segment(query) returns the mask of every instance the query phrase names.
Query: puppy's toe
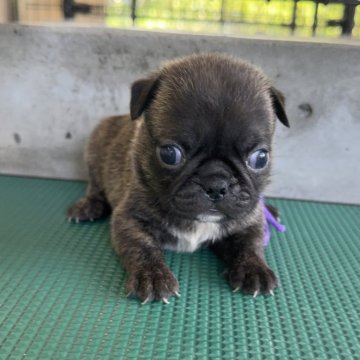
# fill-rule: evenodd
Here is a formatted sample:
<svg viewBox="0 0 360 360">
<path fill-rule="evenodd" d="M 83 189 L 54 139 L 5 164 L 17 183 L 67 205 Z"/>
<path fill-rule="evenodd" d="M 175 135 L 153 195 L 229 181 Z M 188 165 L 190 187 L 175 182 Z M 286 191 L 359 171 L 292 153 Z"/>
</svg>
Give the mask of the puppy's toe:
<svg viewBox="0 0 360 360">
<path fill-rule="evenodd" d="M 139 270 L 135 273 L 130 275 L 127 284 L 127 292 L 132 295 L 138 297 L 143 304 L 145 304 L 154 300 L 163 302 L 167 304 L 170 297 L 174 295 L 178 296 L 179 292 L 179 286 L 177 280 L 170 270 L 165 266 L 158 267 L 146 267 Z"/>
<path fill-rule="evenodd" d="M 274 273 L 264 262 L 260 260 L 255 260 L 257 261 L 246 262 L 238 264 L 232 268 L 229 274 L 229 280 L 231 285 L 235 291 L 241 289 L 243 293 L 251 295 L 254 297 L 261 293 L 269 294 L 273 295 L 273 291 L 278 287 L 278 282 L 276 277 Z"/>
</svg>

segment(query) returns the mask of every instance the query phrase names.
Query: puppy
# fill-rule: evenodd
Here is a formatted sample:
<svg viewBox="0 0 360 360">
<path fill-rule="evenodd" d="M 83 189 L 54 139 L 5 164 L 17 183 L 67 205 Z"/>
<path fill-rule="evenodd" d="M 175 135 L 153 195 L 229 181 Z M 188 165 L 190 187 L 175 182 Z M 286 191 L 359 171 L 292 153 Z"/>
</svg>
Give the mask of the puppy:
<svg viewBox="0 0 360 360">
<path fill-rule="evenodd" d="M 242 290 L 245 294 L 272 293 L 278 285 L 276 277 L 265 261 L 263 244 L 265 219 L 258 200 L 268 182 L 272 158 L 272 141 L 277 117 L 287 128 L 289 124 L 284 108 L 284 97 L 260 70 L 241 60 L 219 54 L 199 54 L 170 61 L 146 78 L 133 82 L 131 89 L 130 114 L 104 119 L 92 133 L 85 152 L 86 161 L 89 171 L 89 182 L 86 196 L 68 210 L 68 218 L 78 221 L 96 220 L 112 211 L 112 243 L 128 273 L 127 292 L 138 297 L 143 303 L 154 300 L 161 300 L 167 303 L 170 296 L 180 294 L 177 280 L 164 261 L 163 250 L 168 249 L 181 252 L 192 252 L 201 247 L 208 246 L 226 262 L 230 284 L 234 290 Z"/>
</svg>

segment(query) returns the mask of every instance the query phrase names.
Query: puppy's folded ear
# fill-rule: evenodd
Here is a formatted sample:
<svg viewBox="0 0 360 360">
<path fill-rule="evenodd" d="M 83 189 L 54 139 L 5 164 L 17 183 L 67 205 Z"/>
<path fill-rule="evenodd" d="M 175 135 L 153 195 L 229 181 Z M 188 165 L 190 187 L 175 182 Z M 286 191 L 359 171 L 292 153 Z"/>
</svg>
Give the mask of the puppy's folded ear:
<svg viewBox="0 0 360 360">
<path fill-rule="evenodd" d="M 274 110 L 276 115 L 282 124 L 286 126 L 286 127 L 290 127 L 290 126 L 285 110 L 285 98 L 283 94 L 278 90 L 274 87 L 273 86 L 270 88 L 270 92 Z"/>
<path fill-rule="evenodd" d="M 158 86 L 159 80 L 159 76 L 155 74 L 147 78 L 138 80 L 133 83 L 131 87 L 131 91 L 130 110 L 131 119 L 134 120 L 138 118 L 146 109 L 149 106 L 155 95 L 156 90 Z"/>
</svg>

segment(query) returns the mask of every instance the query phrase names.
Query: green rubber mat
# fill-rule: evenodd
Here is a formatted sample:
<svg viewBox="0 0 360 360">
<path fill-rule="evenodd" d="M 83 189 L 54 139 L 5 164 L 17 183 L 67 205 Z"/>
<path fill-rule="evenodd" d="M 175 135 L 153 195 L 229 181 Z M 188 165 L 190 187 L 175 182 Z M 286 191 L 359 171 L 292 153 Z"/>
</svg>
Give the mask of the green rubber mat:
<svg viewBox="0 0 360 360">
<path fill-rule="evenodd" d="M 78 182 L 32 179 L 2 176 L 0 180 L 0 359 L 248 359 L 360 359 L 360 207 L 295 201 L 271 200 L 274 205 L 281 207 L 282 219 L 289 231 L 284 234 L 273 234 L 270 245 L 266 251 L 268 262 L 281 280 L 282 287 L 275 292 L 275 296 L 259 296 L 255 299 L 231 291 L 222 274 L 224 265 L 209 251 L 204 250 L 191 254 L 166 253 L 166 260 L 179 279 L 181 299 L 172 298 L 169 305 L 155 303 L 142 306 L 137 300 L 125 298 L 124 290 L 125 273 L 110 245 L 108 220 L 86 224 L 69 224 L 64 217 L 65 209 L 84 193 L 85 183 Z"/>
</svg>

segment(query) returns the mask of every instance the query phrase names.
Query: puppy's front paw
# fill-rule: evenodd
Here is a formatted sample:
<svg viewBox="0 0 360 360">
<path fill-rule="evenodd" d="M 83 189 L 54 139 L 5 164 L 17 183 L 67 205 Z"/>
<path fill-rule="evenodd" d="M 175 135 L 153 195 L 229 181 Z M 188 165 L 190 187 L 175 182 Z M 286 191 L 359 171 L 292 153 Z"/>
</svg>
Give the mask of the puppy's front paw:
<svg viewBox="0 0 360 360">
<path fill-rule="evenodd" d="M 165 264 L 141 267 L 135 272 L 130 274 L 127 284 L 127 289 L 128 295 L 136 295 L 142 302 L 142 304 L 156 300 L 160 300 L 168 304 L 168 298 L 173 295 L 179 296 L 179 287 L 177 279 Z"/>
<path fill-rule="evenodd" d="M 234 289 L 234 291 L 242 290 L 245 294 L 249 294 L 255 297 L 260 293 L 268 293 L 273 295 L 273 290 L 279 286 L 277 279 L 273 271 L 267 266 L 265 262 L 260 259 L 254 259 L 245 261 L 235 264 L 229 272 L 229 280 L 231 285 Z"/>
<path fill-rule="evenodd" d="M 91 198 L 85 197 L 81 199 L 71 207 L 67 210 L 67 216 L 70 221 L 74 220 L 75 222 L 86 221 L 92 221 L 96 219 L 100 218 L 106 215 L 110 212 L 110 206 L 104 201 L 100 199 L 96 198 Z"/>
</svg>

